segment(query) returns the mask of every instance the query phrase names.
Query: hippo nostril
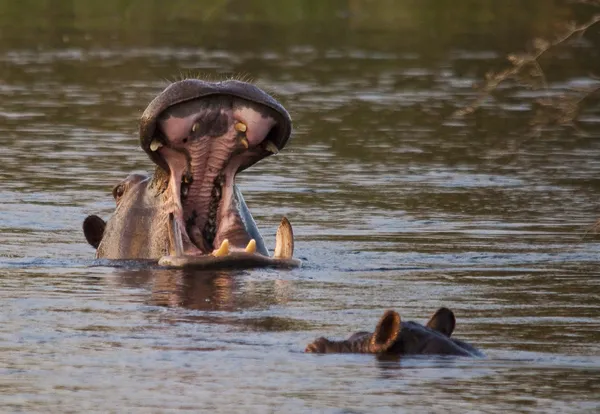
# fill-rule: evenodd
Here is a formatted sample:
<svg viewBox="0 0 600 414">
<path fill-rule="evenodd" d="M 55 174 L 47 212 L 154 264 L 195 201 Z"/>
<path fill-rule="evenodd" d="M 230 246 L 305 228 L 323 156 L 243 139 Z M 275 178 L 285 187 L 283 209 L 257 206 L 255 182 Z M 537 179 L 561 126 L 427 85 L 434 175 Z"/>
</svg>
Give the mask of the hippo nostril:
<svg viewBox="0 0 600 414">
<path fill-rule="evenodd" d="M 187 143 L 188 139 L 189 138 L 185 138 L 181 141 L 183 141 L 183 143 Z"/>
</svg>

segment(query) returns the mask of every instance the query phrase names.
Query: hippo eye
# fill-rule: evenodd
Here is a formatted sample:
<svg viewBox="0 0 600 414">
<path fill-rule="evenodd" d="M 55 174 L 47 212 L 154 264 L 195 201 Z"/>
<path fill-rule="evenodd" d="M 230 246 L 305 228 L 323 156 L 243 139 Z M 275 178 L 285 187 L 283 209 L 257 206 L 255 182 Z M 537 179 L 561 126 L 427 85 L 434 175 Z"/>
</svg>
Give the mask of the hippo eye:
<svg viewBox="0 0 600 414">
<path fill-rule="evenodd" d="M 113 197 L 116 199 L 121 198 L 123 195 L 125 190 L 123 185 L 118 185 L 113 191 Z"/>
</svg>

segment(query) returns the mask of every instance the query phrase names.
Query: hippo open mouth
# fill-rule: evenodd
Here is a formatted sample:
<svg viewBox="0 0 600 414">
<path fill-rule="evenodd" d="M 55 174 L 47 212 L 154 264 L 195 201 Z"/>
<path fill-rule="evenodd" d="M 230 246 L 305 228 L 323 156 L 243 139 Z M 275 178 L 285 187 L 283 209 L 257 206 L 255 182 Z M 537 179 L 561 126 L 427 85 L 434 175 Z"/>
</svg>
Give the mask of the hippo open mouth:
<svg viewBox="0 0 600 414">
<path fill-rule="evenodd" d="M 269 255 L 267 250 L 239 191 L 235 185 L 235 178 L 238 173 L 264 158 L 281 150 L 289 139 L 291 131 L 291 119 L 286 110 L 270 96 L 254 85 L 234 80 L 216 83 L 187 79 L 171 85 L 152 101 L 142 115 L 140 126 L 141 146 L 158 166 L 151 185 L 160 189 L 160 193 L 166 195 L 168 213 L 173 219 L 176 234 L 181 235 L 182 250 L 186 255 L 210 253 L 217 249 L 227 240 L 232 250 L 242 250 Z"/>
</svg>

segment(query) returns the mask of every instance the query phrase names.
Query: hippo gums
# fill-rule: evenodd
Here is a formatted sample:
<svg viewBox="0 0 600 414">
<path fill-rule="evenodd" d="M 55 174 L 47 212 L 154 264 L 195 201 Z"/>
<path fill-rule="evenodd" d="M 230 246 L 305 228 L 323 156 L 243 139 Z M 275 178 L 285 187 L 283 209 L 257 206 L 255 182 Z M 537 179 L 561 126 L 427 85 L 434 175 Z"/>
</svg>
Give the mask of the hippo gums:
<svg viewBox="0 0 600 414">
<path fill-rule="evenodd" d="M 157 166 L 152 176 L 133 174 L 112 189 L 117 209 L 107 222 L 96 216 L 89 216 L 84 223 L 84 233 L 89 243 L 97 249 L 97 258 L 118 259 L 160 259 L 159 264 L 167 266 L 216 267 L 297 266 L 301 263 L 293 257 L 293 235 L 290 223 L 284 218 L 277 232 L 275 255 L 271 258 L 235 180 L 237 174 L 266 157 L 279 152 L 288 142 L 292 129 L 290 116 L 281 104 L 256 86 L 240 81 L 208 82 L 195 79 L 186 79 L 170 85 L 151 102 L 142 115 L 139 130 L 141 147 Z"/>
<path fill-rule="evenodd" d="M 311 353 L 362 353 L 400 355 L 445 355 L 483 357 L 483 354 L 472 346 L 462 341 L 450 337 L 455 327 L 455 318 L 453 312 L 446 308 L 442 307 L 432 316 L 425 326 L 412 321 L 402 322 L 399 314 L 392 310 L 386 311 L 380 320 L 374 332 L 357 332 L 346 340 L 332 341 L 322 337 L 309 344 L 305 351 Z"/>
</svg>

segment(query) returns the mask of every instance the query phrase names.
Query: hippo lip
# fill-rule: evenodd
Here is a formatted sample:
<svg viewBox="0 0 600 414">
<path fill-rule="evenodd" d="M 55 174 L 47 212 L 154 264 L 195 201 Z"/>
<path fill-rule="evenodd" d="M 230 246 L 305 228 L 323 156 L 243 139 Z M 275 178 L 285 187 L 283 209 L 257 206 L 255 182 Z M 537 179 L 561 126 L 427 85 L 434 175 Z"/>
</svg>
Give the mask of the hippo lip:
<svg viewBox="0 0 600 414">
<path fill-rule="evenodd" d="M 234 187 L 236 174 L 283 148 L 289 139 L 291 132 L 291 120 L 286 110 L 274 99 L 255 86 L 237 81 L 213 83 L 196 80 L 184 80 L 171 85 L 152 101 L 142 116 L 140 127 L 141 146 L 155 163 L 168 175 L 167 196 L 170 201 L 169 208 L 181 233 L 186 253 L 208 253 L 219 247 L 224 240 L 242 249 L 251 239 L 246 226 L 246 220 L 239 210 L 239 195 Z"/>
</svg>

